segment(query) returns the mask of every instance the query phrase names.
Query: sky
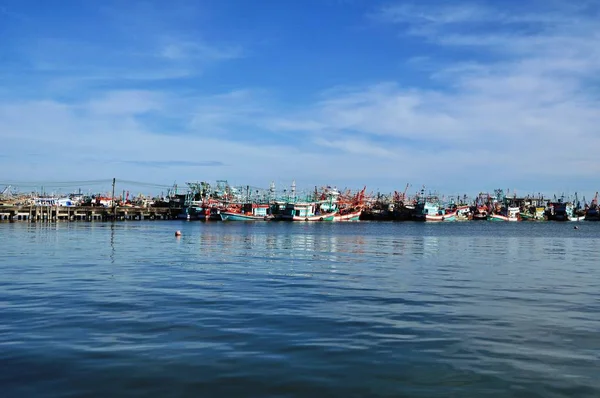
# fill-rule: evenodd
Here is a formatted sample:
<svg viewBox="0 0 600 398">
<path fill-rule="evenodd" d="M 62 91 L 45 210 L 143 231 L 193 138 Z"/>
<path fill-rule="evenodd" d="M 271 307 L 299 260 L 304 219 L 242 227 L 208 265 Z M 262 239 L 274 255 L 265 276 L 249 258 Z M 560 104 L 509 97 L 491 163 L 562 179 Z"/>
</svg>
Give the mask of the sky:
<svg viewBox="0 0 600 398">
<path fill-rule="evenodd" d="M 233 184 L 267 187 L 274 180 L 280 189 L 295 180 L 299 187 L 332 185 L 383 192 L 426 189 L 453 194 L 508 189 L 520 195 L 580 192 L 589 195 L 600 189 L 598 151 L 600 141 L 600 1 L 514 0 L 492 1 L 260 0 L 85 1 L 0 0 L 0 183 L 108 180 L 112 178 L 168 185 L 185 182 L 227 180 Z"/>
</svg>

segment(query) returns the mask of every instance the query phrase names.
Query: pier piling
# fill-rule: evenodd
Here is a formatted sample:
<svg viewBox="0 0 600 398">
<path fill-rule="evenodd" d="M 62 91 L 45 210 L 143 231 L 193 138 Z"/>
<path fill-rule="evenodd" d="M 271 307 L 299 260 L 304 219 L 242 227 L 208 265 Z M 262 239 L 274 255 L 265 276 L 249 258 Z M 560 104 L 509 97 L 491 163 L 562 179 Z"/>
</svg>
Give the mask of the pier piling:
<svg viewBox="0 0 600 398">
<path fill-rule="evenodd" d="M 52 206 L 35 206 L 4 206 L 0 207 L 0 221 L 54 222 L 87 221 L 91 222 L 112 220 L 125 221 L 160 220 L 167 220 L 176 219 L 177 214 L 182 210 L 178 208 L 142 207 L 120 207 L 110 208 L 87 206 L 68 207 Z"/>
</svg>

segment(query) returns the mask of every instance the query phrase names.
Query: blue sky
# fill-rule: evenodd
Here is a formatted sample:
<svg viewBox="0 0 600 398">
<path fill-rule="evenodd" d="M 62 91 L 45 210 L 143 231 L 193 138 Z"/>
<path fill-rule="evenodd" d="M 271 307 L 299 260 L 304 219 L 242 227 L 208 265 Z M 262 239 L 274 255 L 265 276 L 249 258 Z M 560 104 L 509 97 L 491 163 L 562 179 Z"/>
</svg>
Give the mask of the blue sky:
<svg viewBox="0 0 600 398">
<path fill-rule="evenodd" d="M 403 188 L 409 182 L 414 192 L 422 185 L 451 194 L 487 191 L 500 187 L 523 193 L 591 193 L 599 189 L 597 149 L 600 145 L 600 13 L 598 1 L 370 1 L 366 0 L 244 1 L 90 1 L 0 0 L 0 95 L 1 181 L 75 181 L 113 178 L 166 184 L 226 179 L 233 183 L 267 187 L 270 181 L 287 186 L 295 179 L 301 188 L 327 184 L 386 191 Z"/>
</svg>

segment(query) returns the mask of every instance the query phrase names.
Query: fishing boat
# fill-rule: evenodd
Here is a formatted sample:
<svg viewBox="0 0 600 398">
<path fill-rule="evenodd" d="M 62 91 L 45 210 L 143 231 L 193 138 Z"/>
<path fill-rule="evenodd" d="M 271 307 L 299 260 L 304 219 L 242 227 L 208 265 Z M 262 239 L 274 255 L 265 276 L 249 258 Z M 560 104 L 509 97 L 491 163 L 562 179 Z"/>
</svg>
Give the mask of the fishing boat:
<svg viewBox="0 0 600 398">
<path fill-rule="evenodd" d="M 410 220 L 415 212 L 416 199 L 410 200 L 407 195 L 407 192 L 411 184 L 407 183 L 405 189 L 402 193 L 395 191 L 392 198 L 392 202 L 387 206 L 387 212 L 391 215 L 391 219 L 398 221 L 403 221 Z"/>
<path fill-rule="evenodd" d="M 550 202 L 546 210 L 546 215 L 548 220 L 555 221 L 567 221 L 569 216 L 573 214 L 573 204 L 564 201 L 564 197 L 562 197 L 555 202 Z"/>
<path fill-rule="evenodd" d="M 415 215 L 415 219 L 419 221 L 432 222 L 443 222 L 456 221 L 457 210 L 448 211 L 441 208 L 438 201 L 436 196 L 428 196 L 424 202 L 419 202 L 415 207 L 416 214 Z"/>
<path fill-rule="evenodd" d="M 441 222 L 456 221 L 457 212 L 455 211 L 448 213 L 443 210 L 438 210 L 437 214 L 426 214 L 425 217 L 425 221 L 428 222 Z"/>
<path fill-rule="evenodd" d="M 473 215 L 472 215 L 470 207 L 466 205 L 463 205 L 456 207 L 456 220 L 459 221 L 466 221 L 471 220 Z"/>
<path fill-rule="evenodd" d="M 272 201 L 270 205 L 270 214 L 272 215 L 272 219 L 273 221 L 277 221 L 282 220 L 282 217 L 285 211 L 285 210 L 287 203 L 283 201 Z"/>
<path fill-rule="evenodd" d="M 489 193 L 480 192 L 477 197 L 474 205 L 471 209 L 472 215 L 471 219 L 475 221 L 482 221 L 487 220 L 490 212 L 490 207 L 491 199 Z"/>
<path fill-rule="evenodd" d="M 204 204 L 200 201 L 190 201 L 183 207 L 182 212 L 178 214 L 178 218 L 184 220 L 189 220 L 187 221 L 195 220 L 206 221 L 210 214 L 210 209 L 205 208 Z"/>
<path fill-rule="evenodd" d="M 520 216 L 523 221 L 531 221 L 535 220 L 535 214 L 531 213 L 533 212 L 526 211 L 524 212 L 520 212 Z"/>
<path fill-rule="evenodd" d="M 590 221 L 600 221 L 600 212 L 598 208 L 599 207 L 589 207 L 591 208 L 587 209 L 585 217 L 585 220 Z"/>
<path fill-rule="evenodd" d="M 225 207 L 221 204 L 213 204 L 208 207 L 208 213 L 206 218 L 207 222 L 208 220 L 213 221 L 218 221 L 222 220 L 220 213 L 225 210 Z"/>
<path fill-rule="evenodd" d="M 282 220 L 293 221 L 333 221 L 338 209 L 328 209 L 322 206 L 320 202 L 308 202 L 302 203 L 288 203 L 285 208 L 281 217 Z"/>
<path fill-rule="evenodd" d="M 517 204 L 516 196 L 512 199 L 506 196 L 503 189 L 495 189 L 493 199 L 492 197 L 490 206 L 491 210 L 489 217 L 489 221 L 508 221 L 510 222 L 521 221 L 520 212 L 520 208 Z"/>
<path fill-rule="evenodd" d="M 600 221 L 600 210 L 598 206 L 598 192 L 596 192 L 595 196 L 588 207 L 586 204 L 585 215 L 585 220 L 590 221 Z"/>
<path fill-rule="evenodd" d="M 328 205 L 327 210 L 333 210 L 337 206 L 338 211 L 334 217 L 333 221 L 359 221 L 364 205 L 366 185 L 363 189 L 354 194 L 350 190 L 333 196 L 337 198 L 335 204 L 333 202 L 333 197 Z"/>
<path fill-rule="evenodd" d="M 529 205 L 531 206 L 526 206 L 521 210 L 519 214 L 520 218 L 524 221 L 536 221 L 545 220 L 546 216 L 546 211 L 545 207 L 537 206 Z"/>
<path fill-rule="evenodd" d="M 566 221 L 572 222 L 576 222 L 585 220 L 585 212 L 580 208 L 579 207 L 579 203 L 576 198 L 575 207 L 573 204 L 569 203 L 567 205 L 565 220 Z"/>
<path fill-rule="evenodd" d="M 34 206 L 51 207 L 71 207 L 76 205 L 75 201 L 67 197 L 38 197 L 34 199 Z"/>
<path fill-rule="evenodd" d="M 334 187 L 326 186 L 319 192 L 316 187 L 311 199 L 307 197 L 304 201 L 299 200 L 287 203 L 280 217 L 281 220 L 294 221 L 334 221 L 336 215 L 341 214 L 338 204 L 338 200 L 340 196 L 340 192 Z M 296 199 L 295 182 L 292 183 L 292 197 Z M 342 222 L 342 219 L 337 220 Z"/>
<path fill-rule="evenodd" d="M 541 206 L 536 206 L 535 209 L 534 216 L 534 220 L 538 221 L 543 220 L 545 220 L 544 214 L 545 208 Z"/>
<path fill-rule="evenodd" d="M 520 207 L 507 207 L 506 210 L 499 212 L 493 212 L 490 216 L 490 221 L 508 221 L 513 222 L 521 220 L 520 215 Z"/>
<path fill-rule="evenodd" d="M 243 205 L 240 211 L 232 211 L 228 210 L 220 211 L 220 216 L 221 220 L 226 221 L 267 221 L 273 218 L 269 213 L 270 208 L 268 204 L 259 204 L 249 203 Z"/>
<path fill-rule="evenodd" d="M 472 216 L 472 220 L 478 221 L 487 220 L 488 218 L 488 207 L 485 205 L 480 205 L 482 206 L 477 206 L 474 211 Z"/>
</svg>

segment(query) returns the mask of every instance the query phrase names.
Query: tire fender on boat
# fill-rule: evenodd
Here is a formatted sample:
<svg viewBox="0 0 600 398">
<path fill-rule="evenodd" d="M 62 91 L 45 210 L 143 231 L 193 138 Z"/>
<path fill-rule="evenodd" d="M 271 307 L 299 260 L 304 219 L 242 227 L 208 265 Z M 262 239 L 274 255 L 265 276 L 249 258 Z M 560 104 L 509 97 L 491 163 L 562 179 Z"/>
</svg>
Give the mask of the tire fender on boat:
<svg viewBox="0 0 600 398">
<path fill-rule="evenodd" d="M 320 216 L 319 221 L 323 221 L 323 217 L 321 217 Z"/>
<path fill-rule="evenodd" d="M 309 221 L 308 216 L 307 218 L 306 216 L 305 221 Z"/>
<path fill-rule="evenodd" d="M 264 216 L 264 217 L 265 222 L 268 218 L 267 216 Z"/>
</svg>

